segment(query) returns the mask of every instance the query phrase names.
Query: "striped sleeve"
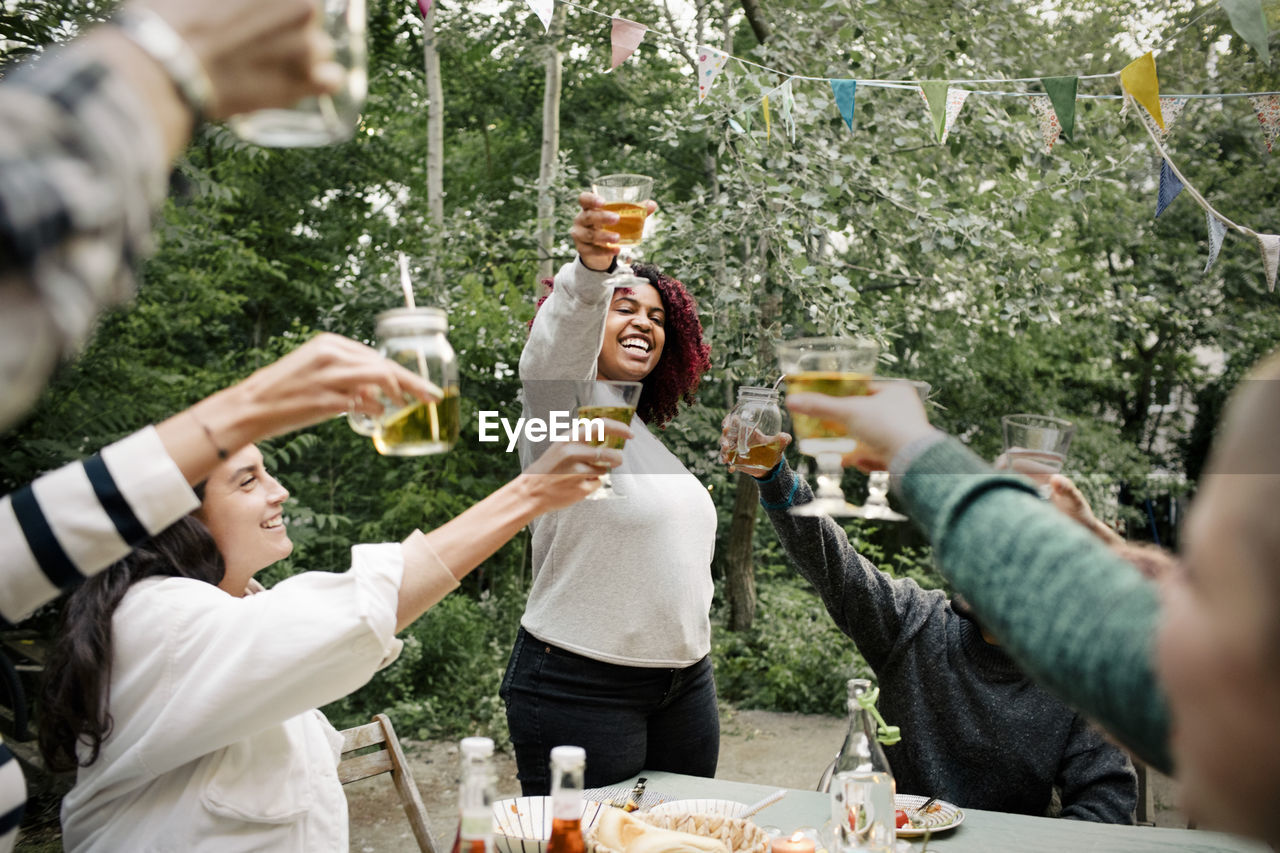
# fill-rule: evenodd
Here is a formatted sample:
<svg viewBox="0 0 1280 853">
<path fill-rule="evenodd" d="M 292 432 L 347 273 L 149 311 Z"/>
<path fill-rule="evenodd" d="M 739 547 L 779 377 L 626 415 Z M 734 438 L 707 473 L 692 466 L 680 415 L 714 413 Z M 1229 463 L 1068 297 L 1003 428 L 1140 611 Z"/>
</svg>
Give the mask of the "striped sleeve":
<svg viewBox="0 0 1280 853">
<path fill-rule="evenodd" d="M 0 742 L 0 853 L 6 853 L 14 849 L 19 827 L 25 810 L 26 794 L 25 779 L 20 765 L 7 746 Z"/>
<path fill-rule="evenodd" d="M 98 572 L 125 556 L 134 545 L 199 507 L 199 501 L 151 426 L 110 446 L 92 458 L 65 466 L 0 499 L 0 540 L 8 556 L 0 576 L 0 618 L 12 624 L 83 579 Z"/>
</svg>

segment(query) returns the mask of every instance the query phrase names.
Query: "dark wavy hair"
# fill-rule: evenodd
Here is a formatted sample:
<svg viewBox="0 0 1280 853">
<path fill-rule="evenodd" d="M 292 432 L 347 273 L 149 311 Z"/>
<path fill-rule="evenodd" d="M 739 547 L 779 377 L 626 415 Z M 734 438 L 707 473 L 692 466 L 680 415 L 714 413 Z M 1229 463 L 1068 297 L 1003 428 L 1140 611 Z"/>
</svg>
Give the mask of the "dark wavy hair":
<svg viewBox="0 0 1280 853">
<path fill-rule="evenodd" d="M 651 264 L 635 264 L 634 273 L 647 280 L 658 292 L 663 303 L 665 318 L 664 324 L 665 340 L 662 353 L 656 366 L 642 381 L 643 388 L 637 412 L 644 422 L 662 428 L 677 415 L 680 401 L 693 406 L 702 375 L 711 368 L 710 345 L 705 342 L 696 302 L 681 282 L 662 273 L 659 268 Z M 543 279 L 548 291 L 537 303 L 538 309 L 544 303 L 554 282 L 550 279 Z M 528 322 L 531 329 L 534 320 Z"/>
<path fill-rule="evenodd" d="M 65 602 L 61 626 L 46 665 L 42 687 L 38 737 L 39 748 L 47 767 L 54 772 L 71 771 L 96 761 L 114 723 L 109 711 L 113 652 L 113 614 L 132 585 L 150 576 L 188 577 L 216 585 L 224 576 L 225 566 L 211 533 L 199 519 L 189 515 L 136 546 L 129 555 L 80 585 Z M 86 759 L 81 762 L 76 745 L 88 747 Z"/>
</svg>

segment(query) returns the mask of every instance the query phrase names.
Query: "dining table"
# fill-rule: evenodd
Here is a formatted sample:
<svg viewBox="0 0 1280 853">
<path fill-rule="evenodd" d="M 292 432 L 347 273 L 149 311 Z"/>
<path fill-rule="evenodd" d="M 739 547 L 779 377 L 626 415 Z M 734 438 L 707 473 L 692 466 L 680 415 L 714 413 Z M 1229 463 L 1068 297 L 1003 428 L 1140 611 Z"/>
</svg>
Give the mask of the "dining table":
<svg viewBox="0 0 1280 853">
<path fill-rule="evenodd" d="M 1186 829 L 1115 825 L 963 808 L 964 820 L 954 828 L 932 834 L 927 840 L 927 850 L 939 853 L 1039 853 L 1045 851 L 1076 853 L 1271 853 L 1269 846 L 1220 832 Z M 778 789 L 768 786 L 737 781 L 645 770 L 620 785 L 632 786 L 640 776 L 647 779 L 647 790 L 665 802 L 690 798 L 727 799 L 753 805 Z M 830 794 L 788 788 L 786 795 L 751 818 L 760 827 L 775 827 L 785 836 L 802 827 L 821 828 L 831 817 Z M 925 838 L 901 839 L 899 849 L 919 853 L 925 849 Z"/>
</svg>

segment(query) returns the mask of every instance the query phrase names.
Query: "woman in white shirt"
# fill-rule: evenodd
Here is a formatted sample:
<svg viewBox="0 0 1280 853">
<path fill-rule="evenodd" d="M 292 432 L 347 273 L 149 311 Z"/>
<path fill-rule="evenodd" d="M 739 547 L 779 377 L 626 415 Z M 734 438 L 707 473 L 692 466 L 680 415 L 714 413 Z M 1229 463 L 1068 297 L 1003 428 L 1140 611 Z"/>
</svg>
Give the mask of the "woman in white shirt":
<svg viewBox="0 0 1280 853">
<path fill-rule="evenodd" d="M 540 513 L 570 505 L 596 488 L 601 464 L 619 464 L 621 453 L 566 442 L 549 451 L 540 462 L 453 520 L 430 533 L 414 532 L 400 543 L 353 546 L 350 571 L 302 573 L 252 595 L 253 575 L 292 552 L 281 509 L 288 493 L 264 468 L 260 452 L 251 444 L 228 456 L 200 486 L 200 508 L 83 585 L 68 599 L 64 630 L 49 660 L 39 743 L 50 767 L 77 770 L 77 783 L 62 803 L 64 842 L 68 851 L 347 851 L 346 801 L 336 775 L 341 738 L 315 708 L 358 689 L 400 651 L 395 635 L 457 586 L 461 578 Z M 610 423 L 613 434 L 628 435 L 626 428 Z"/>
<path fill-rule="evenodd" d="M 611 474 L 615 489 L 624 499 L 591 501 L 545 516 L 532 524 L 533 583 L 501 691 L 524 794 L 549 793 L 548 753 L 557 744 L 575 744 L 586 748 L 586 785 L 605 786 L 649 768 L 713 777 L 718 759 L 719 725 L 710 653 L 711 565 L 717 514 L 705 487 L 646 426 L 666 427 L 682 402 L 689 404 L 710 361 L 695 302 L 682 284 L 651 266 L 636 266 L 646 283 L 616 290 L 604 283 L 617 253 L 616 214 L 602 209 L 599 197 L 586 193 L 571 233 L 580 256 L 557 273 L 552 291 L 538 311 L 519 363 L 526 415 L 540 417 L 573 403 L 566 391 L 578 380 L 639 381 L 644 386 L 620 468 Z M 525 441 L 520 448 L 527 464 L 540 449 Z"/>
</svg>

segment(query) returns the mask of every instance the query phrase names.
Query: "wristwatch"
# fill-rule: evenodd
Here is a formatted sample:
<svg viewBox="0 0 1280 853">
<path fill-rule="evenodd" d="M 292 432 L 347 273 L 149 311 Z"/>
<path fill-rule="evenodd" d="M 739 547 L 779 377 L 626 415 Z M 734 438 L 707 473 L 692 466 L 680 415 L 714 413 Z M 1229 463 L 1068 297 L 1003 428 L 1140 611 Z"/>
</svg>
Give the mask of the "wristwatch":
<svg viewBox="0 0 1280 853">
<path fill-rule="evenodd" d="M 119 10 L 111 19 L 119 31 L 164 69 L 182 99 L 192 111 L 196 122 L 200 121 L 213 94 L 212 82 L 196 54 L 178 32 L 158 13 L 144 6 L 131 6 Z"/>
</svg>

